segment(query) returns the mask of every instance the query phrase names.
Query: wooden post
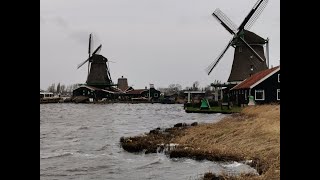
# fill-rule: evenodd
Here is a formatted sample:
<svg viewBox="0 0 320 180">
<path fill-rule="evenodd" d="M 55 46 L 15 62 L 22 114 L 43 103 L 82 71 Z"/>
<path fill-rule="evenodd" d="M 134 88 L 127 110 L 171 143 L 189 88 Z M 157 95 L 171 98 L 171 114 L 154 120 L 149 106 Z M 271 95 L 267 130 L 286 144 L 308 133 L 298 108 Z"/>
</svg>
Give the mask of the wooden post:
<svg viewBox="0 0 320 180">
<path fill-rule="evenodd" d="M 215 88 L 215 101 L 218 101 L 218 89 L 216 85 Z"/>
</svg>

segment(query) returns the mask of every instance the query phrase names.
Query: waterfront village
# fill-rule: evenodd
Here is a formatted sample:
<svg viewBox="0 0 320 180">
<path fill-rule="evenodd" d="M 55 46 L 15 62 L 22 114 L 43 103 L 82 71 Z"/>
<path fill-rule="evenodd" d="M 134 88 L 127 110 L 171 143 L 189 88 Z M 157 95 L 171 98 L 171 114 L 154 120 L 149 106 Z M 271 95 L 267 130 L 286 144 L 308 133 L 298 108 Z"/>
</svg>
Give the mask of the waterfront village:
<svg viewBox="0 0 320 180">
<path fill-rule="evenodd" d="M 215 68 L 229 47 L 234 47 L 234 57 L 230 74 L 227 82 L 214 80 L 205 87 L 199 87 L 199 81 L 194 82 L 190 87 L 183 88 L 178 84 L 170 84 L 167 88 L 157 87 L 157 79 L 153 80 L 154 84 L 148 84 L 143 87 L 135 88 L 128 85 L 128 81 L 135 82 L 128 77 L 119 77 L 115 83 L 111 78 L 110 71 L 107 58 L 97 52 L 101 51 L 102 44 L 91 53 L 91 33 L 89 37 L 89 58 L 79 64 L 78 69 L 88 64 L 88 75 L 85 83 L 71 85 L 67 87 L 60 84 L 53 84 L 46 89 L 40 89 L 40 104 L 55 103 L 74 103 L 103 104 L 122 103 L 133 104 L 146 103 L 152 107 L 154 103 L 169 104 L 182 104 L 186 113 L 234 113 L 215 123 L 201 123 L 195 122 L 188 124 L 183 122 L 175 124 L 172 128 L 155 127 L 145 134 L 120 138 L 120 145 L 125 151 L 135 153 L 142 152 L 146 154 L 163 152 L 167 154 L 169 158 L 188 158 L 199 160 L 238 162 L 248 165 L 255 169 L 255 173 L 244 173 L 235 177 L 227 174 L 216 174 L 208 171 L 202 178 L 207 180 L 220 179 L 280 179 L 280 65 L 274 66 L 269 63 L 269 38 L 265 39 L 247 29 L 251 26 L 266 5 L 267 0 L 258 0 L 250 12 L 238 28 L 218 9 L 212 14 L 233 37 L 219 56 L 207 68 L 208 76 Z"/>
<path fill-rule="evenodd" d="M 239 83 L 223 83 L 216 81 L 203 88 L 199 87 L 199 82 L 197 81 L 193 83 L 191 87 L 187 87 L 183 90 L 180 84 L 171 84 L 166 88 L 156 88 L 154 84 L 150 84 L 144 88 L 136 89 L 128 85 L 128 79 L 124 77 L 118 78 L 117 84 L 112 84 L 112 86 L 103 86 L 106 88 L 101 88 L 101 85 L 99 86 L 83 84 L 76 84 L 66 89 L 64 85 L 58 84 L 56 88 L 53 83 L 46 91 L 40 89 L 40 103 L 151 103 L 174 104 L 184 104 L 185 107 L 196 108 L 205 112 L 209 108 L 226 106 L 228 110 L 234 108 L 235 112 L 237 112 L 237 107 L 243 107 L 248 105 L 274 103 L 280 103 L 280 66 L 276 66 L 256 73 L 251 75 L 247 78 Z M 204 107 L 201 109 L 201 105 Z"/>
</svg>

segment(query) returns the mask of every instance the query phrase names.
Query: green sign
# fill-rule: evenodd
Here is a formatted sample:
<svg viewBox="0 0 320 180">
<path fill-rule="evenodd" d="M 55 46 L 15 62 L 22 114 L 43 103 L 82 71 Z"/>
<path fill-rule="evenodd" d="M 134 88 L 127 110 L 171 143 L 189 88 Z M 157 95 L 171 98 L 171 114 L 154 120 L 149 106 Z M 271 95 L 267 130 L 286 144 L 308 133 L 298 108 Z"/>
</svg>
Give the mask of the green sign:
<svg viewBox="0 0 320 180">
<path fill-rule="evenodd" d="M 207 99 L 203 99 L 202 98 L 201 103 L 200 109 L 210 109 L 210 105 Z"/>
</svg>

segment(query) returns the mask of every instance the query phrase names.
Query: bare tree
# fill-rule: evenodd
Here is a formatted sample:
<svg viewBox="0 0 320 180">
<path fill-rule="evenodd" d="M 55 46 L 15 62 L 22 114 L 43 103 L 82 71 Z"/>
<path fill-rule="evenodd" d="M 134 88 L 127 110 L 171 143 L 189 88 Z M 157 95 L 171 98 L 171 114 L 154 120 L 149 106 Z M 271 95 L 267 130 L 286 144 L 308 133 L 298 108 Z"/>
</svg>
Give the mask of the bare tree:
<svg viewBox="0 0 320 180">
<path fill-rule="evenodd" d="M 65 85 L 62 84 L 60 87 L 60 90 L 63 95 L 66 91 L 66 89 Z"/>
<path fill-rule="evenodd" d="M 182 88 L 183 87 L 179 84 L 170 84 L 168 87 L 168 93 L 179 93 L 179 92 Z"/>
<path fill-rule="evenodd" d="M 159 91 L 163 93 L 167 93 L 168 92 L 168 88 L 158 88 Z"/>
<path fill-rule="evenodd" d="M 193 84 L 192 89 L 195 90 L 199 90 L 199 82 L 197 81 L 196 80 Z"/>
<path fill-rule="evenodd" d="M 50 92 L 55 93 L 55 83 L 54 83 L 48 87 L 47 91 Z"/>
<path fill-rule="evenodd" d="M 58 94 L 61 92 L 60 85 L 60 81 L 57 86 L 56 91 Z"/>
</svg>

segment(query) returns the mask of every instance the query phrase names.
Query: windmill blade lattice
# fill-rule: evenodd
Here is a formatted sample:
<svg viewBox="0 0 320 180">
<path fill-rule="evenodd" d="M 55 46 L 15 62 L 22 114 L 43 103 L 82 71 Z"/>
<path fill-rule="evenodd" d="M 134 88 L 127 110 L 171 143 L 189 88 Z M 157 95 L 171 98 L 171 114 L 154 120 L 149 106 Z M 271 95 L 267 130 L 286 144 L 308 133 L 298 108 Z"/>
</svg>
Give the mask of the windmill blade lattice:
<svg viewBox="0 0 320 180">
<path fill-rule="evenodd" d="M 258 0 L 257 2 L 246 17 L 245 18 L 238 28 L 239 31 L 243 30 L 245 26 L 249 21 L 253 15 L 254 15 L 256 11 L 260 6 L 261 4 L 265 2 L 265 3 L 269 0 Z"/>
<path fill-rule="evenodd" d="M 212 15 L 219 21 L 220 21 L 221 24 L 232 34 L 236 34 L 237 28 L 235 24 L 219 9 L 217 8 L 213 13 Z"/>
<path fill-rule="evenodd" d="M 253 24 L 257 19 L 260 15 L 264 8 L 266 7 L 268 0 L 265 0 L 265 2 L 264 0 L 253 14 L 246 25 L 245 24 L 244 29 L 249 30 L 251 28 Z"/>
</svg>

